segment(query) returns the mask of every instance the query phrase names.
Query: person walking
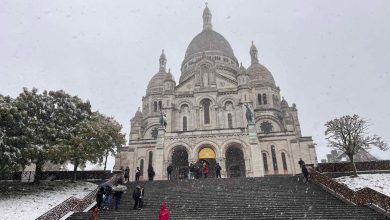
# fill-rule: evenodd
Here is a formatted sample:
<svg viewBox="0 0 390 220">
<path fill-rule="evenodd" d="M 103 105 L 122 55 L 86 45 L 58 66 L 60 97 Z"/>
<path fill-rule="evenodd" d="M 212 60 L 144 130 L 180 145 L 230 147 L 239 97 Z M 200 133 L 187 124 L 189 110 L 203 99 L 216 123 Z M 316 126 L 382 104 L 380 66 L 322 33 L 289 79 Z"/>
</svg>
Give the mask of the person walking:
<svg viewBox="0 0 390 220">
<path fill-rule="evenodd" d="M 89 220 L 100 220 L 99 208 L 95 205 L 91 210 L 91 217 L 90 215 Z"/>
<path fill-rule="evenodd" d="M 302 173 L 305 179 L 305 182 L 309 182 L 309 178 L 307 177 L 309 177 L 309 173 L 307 168 L 305 164 L 303 164 L 302 167 Z"/>
<path fill-rule="evenodd" d="M 169 220 L 170 216 L 170 213 L 166 206 L 166 203 L 164 202 L 163 201 L 160 207 L 159 217 L 158 220 Z"/>
<path fill-rule="evenodd" d="M 133 195 L 132 196 L 134 200 L 134 203 L 133 210 L 137 210 L 137 208 L 141 208 L 143 207 L 143 203 L 144 189 L 139 185 L 137 185 L 133 192 Z"/>
<path fill-rule="evenodd" d="M 113 195 L 115 204 L 114 205 L 115 210 L 118 210 L 119 208 L 122 195 L 126 190 L 127 188 L 126 186 L 122 185 L 122 181 L 118 181 L 117 185 L 113 187 L 114 194 Z"/>
<path fill-rule="evenodd" d="M 216 173 L 216 178 L 221 178 L 221 172 L 222 168 L 221 167 L 218 162 L 215 167 Z"/>
<path fill-rule="evenodd" d="M 299 161 L 298 162 L 298 163 L 300 166 L 301 169 L 304 164 L 305 166 L 305 163 L 302 159 L 301 157 Z"/>
<path fill-rule="evenodd" d="M 138 181 L 139 181 L 141 171 L 140 173 L 140 171 L 139 167 L 137 167 L 135 173 L 135 180 Z"/>
<path fill-rule="evenodd" d="M 102 207 L 104 192 L 104 188 L 102 185 L 97 192 L 96 194 L 96 198 L 97 208 L 100 210 Z"/>
<path fill-rule="evenodd" d="M 203 171 L 202 169 L 204 177 L 205 178 L 207 178 L 209 170 L 208 164 L 205 162 L 203 164 Z"/>
<path fill-rule="evenodd" d="M 193 163 L 190 163 L 189 166 L 189 173 L 188 178 L 189 180 L 194 178 L 194 176 L 195 168 Z"/>
<path fill-rule="evenodd" d="M 167 167 L 167 170 L 168 180 L 171 180 L 172 178 L 171 173 L 172 175 L 173 168 L 171 164 Z"/>
<path fill-rule="evenodd" d="M 128 166 L 127 166 L 124 172 L 124 176 L 125 182 L 129 182 L 129 176 L 130 170 Z"/>
<path fill-rule="evenodd" d="M 104 209 L 112 209 L 112 197 L 113 199 L 112 187 L 109 185 L 107 185 L 103 188 L 105 188 L 104 191 L 103 208 Z"/>
<path fill-rule="evenodd" d="M 155 174 L 154 170 L 152 166 L 149 166 L 148 169 L 148 175 L 149 181 L 153 181 Z"/>
</svg>

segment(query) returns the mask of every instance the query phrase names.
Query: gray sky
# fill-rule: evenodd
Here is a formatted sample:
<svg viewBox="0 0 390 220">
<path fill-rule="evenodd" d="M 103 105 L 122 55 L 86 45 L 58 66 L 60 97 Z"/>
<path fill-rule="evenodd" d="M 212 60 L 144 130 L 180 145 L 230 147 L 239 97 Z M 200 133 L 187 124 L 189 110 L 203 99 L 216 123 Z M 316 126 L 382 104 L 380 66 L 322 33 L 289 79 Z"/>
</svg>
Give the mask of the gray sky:
<svg viewBox="0 0 390 220">
<path fill-rule="evenodd" d="M 202 16 L 204 1 L 194 0 L 146 1 L 56 0 L 38 1 L 0 0 L 0 94 L 16 97 L 24 87 L 52 90 L 62 89 L 71 94 L 90 100 L 94 109 L 115 117 L 124 127 L 124 132 L 129 133 L 129 121 L 141 103 L 148 82 L 158 70 L 158 57 L 164 47 L 169 66 L 177 81 L 180 75 L 180 67 L 186 48 L 193 37 L 202 30 Z M 282 94 L 290 104 L 297 103 L 303 135 L 312 136 L 317 144 L 318 159 L 322 159 L 330 151 L 324 138 L 324 122 L 343 115 L 357 113 L 372 122 L 371 131 L 390 141 L 389 125 L 390 75 L 390 1 L 369 0 L 365 1 L 348 0 L 308 1 L 226 1 L 208 1 L 213 17 L 213 28 L 229 41 L 237 58 L 246 68 L 250 64 L 249 47 L 253 39 L 259 51 L 259 60 L 271 71 Z M 373 154 L 383 159 L 390 159 L 390 153 L 374 150 Z"/>
</svg>

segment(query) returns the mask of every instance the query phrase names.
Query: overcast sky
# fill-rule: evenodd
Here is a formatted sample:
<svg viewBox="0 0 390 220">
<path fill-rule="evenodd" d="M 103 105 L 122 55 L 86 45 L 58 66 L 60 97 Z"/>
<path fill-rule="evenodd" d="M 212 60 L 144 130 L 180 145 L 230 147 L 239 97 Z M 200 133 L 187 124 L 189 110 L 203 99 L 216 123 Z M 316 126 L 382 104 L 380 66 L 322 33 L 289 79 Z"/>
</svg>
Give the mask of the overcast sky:
<svg viewBox="0 0 390 220">
<path fill-rule="evenodd" d="M 167 64 L 178 81 L 180 74 L 180 68 L 186 49 L 192 38 L 202 30 L 202 14 L 205 2 L 198 0 L 143 1 L 57 0 L 36 1 L 0 0 L 0 94 L 16 96 L 22 91 L 22 87 L 37 87 L 40 91 L 62 89 L 69 93 L 91 101 L 93 108 L 116 118 L 123 126 L 123 131 L 128 135 L 130 127 L 129 122 L 140 104 L 148 82 L 158 70 L 158 58 L 164 48 L 168 60 Z M 318 160 L 325 158 L 330 149 L 326 147 L 324 122 L 343 115 L 356 113 L 372 122 L 371 131 L 390 141 L 390 42 L 390 1 L 369 0 L 365 1 L 348 0 L 308 1 L 261 1 L 260 0 L 208 1 L 213 17 L 213 28 L 229 41 L 238 60 L 247 68 L 250 63 L 249 49 L 252 39 L 259 50 L 259 61 L 272 72 L 276 82 L 289 104 L 297 103 L 303 136 L 312 136 L 317 144 Z M 373 154 L 383 159 L 390 159 L 390 153 L 373 150 Z"/>
</svg>

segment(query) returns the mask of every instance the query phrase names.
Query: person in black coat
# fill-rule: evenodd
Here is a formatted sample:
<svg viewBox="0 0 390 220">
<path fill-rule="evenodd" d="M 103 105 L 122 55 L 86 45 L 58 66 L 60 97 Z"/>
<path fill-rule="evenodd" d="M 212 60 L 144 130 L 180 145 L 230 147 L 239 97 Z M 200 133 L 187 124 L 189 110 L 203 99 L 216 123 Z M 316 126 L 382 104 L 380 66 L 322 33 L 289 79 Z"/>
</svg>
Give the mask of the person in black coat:
<svg viewBox="0 0 390 220">
<path fill-rule="evenodd" d="M 148 175 L 149 181 L 153 181 L 153 179 L 155 175 L 155 174 L 154 170 L 152 166 L 149 166 L 148 171 Z"/>
<path fill-rule="evenodd" d="M 216 173 L 216 178 L 221 178 L 221 172 L 222 168 L 221 167 L 218 162 L 215 167 Z"/>
<path fill-rule="evenodd" d="M 172 178 L 171 173 L 172 175 L 173 168 L 171 164 L 167 167 L 167 170 L 168 180 L 171 180 Z"/>
<path fill-rule="evenodd" d="M 101 209 L 103 200 L 104 191 L 104 187 L 102 185 L 97 192 L 96 194 L 96 198 L 97 208 L 100 209 Z"/>
<path fill-rule="evenodd" d="M 306 165 L 303 164 L 302 167 L 302 173 L 307 183 L 309 181 L 308 177 L 309 175 L 308 168 L 307 170 Z"/>
<path fill-rule="evenodd" d="M 137 185 L 133 192 L 133 195 L 132 196 L 134 200 L 134 204 L 133 209 L 136 210 L 138 208 L 142 208 L 143 206 L 144 189 L 145 188 L 143 188 L 139 185 Z"/>
<path fill-rule="evenodd" d="M 299 159 L 298 164 L 300 165 L 301 169 L 302 167 L 305 163 L 302 159 L 301 157 L 300 160 Z"/>
<path fill-rule="evenodd" d="M 125 181 L 129 182 L 129 176 L 130 170 L 128 166 L 127 166 L 124 172 L 124 177 Z"/>
</svg>

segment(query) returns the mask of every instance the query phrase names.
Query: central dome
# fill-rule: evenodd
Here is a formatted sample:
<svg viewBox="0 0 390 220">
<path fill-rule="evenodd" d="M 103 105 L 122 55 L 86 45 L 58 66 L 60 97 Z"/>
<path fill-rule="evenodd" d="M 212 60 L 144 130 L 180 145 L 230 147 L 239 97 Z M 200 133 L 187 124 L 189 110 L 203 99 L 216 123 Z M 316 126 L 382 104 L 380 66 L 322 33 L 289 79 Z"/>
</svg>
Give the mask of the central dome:
<svg viewBox="0 0 390 220">
<path fill-rule="evenodd" d="M 185 56 L 185 60 L 188 60 L 204 52 L 216 52 L 233 59 L 236 60 L 232 48 L 227 40 L 220 34 L 216 32 L 210 28 L 208 28 L 203 30 L 203 31 L 193 38 L 186 51 Z"/>
</svg>

